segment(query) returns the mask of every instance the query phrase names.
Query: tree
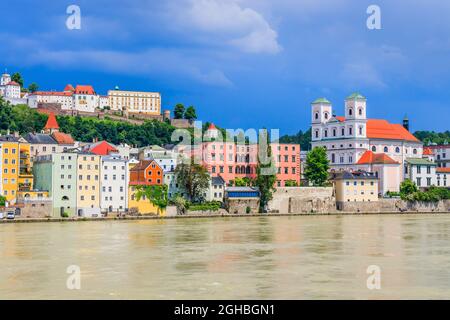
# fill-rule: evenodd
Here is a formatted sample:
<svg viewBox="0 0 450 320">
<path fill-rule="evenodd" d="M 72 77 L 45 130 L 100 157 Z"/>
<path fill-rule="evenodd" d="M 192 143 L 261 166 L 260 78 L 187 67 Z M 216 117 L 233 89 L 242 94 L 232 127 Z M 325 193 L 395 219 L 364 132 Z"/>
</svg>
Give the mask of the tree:
<svg viewBox="0 0 450 320">
<path fill-rule="evenodd" d="M 324 186 L 328 179 L 329 161 L 327 157 L 326 150 L 324 147 L 316 147 L 307 154 L 306 163 L 305 173 L 305 177 L 315 186 Z"/>
<path fill-rule="evenodd" d="M 6 203 L 6 197 L 5 197 L 1 195 L 0 196 L 0 207 L 5 207 Z"/>
<path fill-rule="evenodd" d="M 177 119 L 183 119 L 185 115 L 185 108 L 183 104 L 178 104 L 175 106 L 174 113 L 174 118 Z"/>
<path fill-rule="evenodd" d="M 283 136 L 279 139 L 280 143 L 291 143 L 300 144 L 301 148 L 301 150 L 310 150 L 311 148 L 311 128 L 310 128 L 305 132 L 304 133 L 301 129 L 296 135 L 285 135 Z"/>
<path fill-rule="evenodd" d="M 418 189 L 416 185 L 409 179 L 406 179 L 401 183 L 400 188 L 400 194 L 402 198 L 403 199 L 412 194 L 418 191 Z"/>
<path fill-rule="evenodd" d="M 185 115 L 184 113 L 184 118 L 188 120 L 192 121 L 197 119 L 196 111 L 194 106 L 189 106 L 186 110 Z"/>
<path fill-rule="evenodd" d="M 260 193 L 260 208 L 261 212 L 265 211 L 269 201 L 273 199 L 273 192 L 275 191 L 276 173 L 276 169 L 274 165 L 270 143 L 270 139 L 267 133 L 267 129 L 265 132 L 260 134 L 259 141 L 258 164 L 256 169 L 257 173 L 255 184 L 259 189 Z M 268 148 L 266 154 L 262 154 L 264 148 Z"/>
<path fill-rule="evenodd" d="M 177 182 L 181 188 L 185 190 L 191 201 L 198 201 L 200 202 L 204 200 L 204 192 L 209 188 L 210 177 L 205 167 L 201 165 L 194 163 L 192 158 L 190 163 L 181 163 L 176 167 L 175 172 Z"/>
<path fill-rule="evenodd" d="M 285 182 L 285 187 L 298 187 L 298 185 L 297 181 L 293 180 L 288 180 L 286 181 Z"/>
<path fill-rule="evenodd" d="M 136 187 L 137 192 L 136 193 L 136 198 L 139 202 L 144 195 L 153 205 L 157 207 L 158 214 L 167 207 L 168 203 L 168 189 L 167 185 L 163 184 L 164 185 L 141 186 Z"/>
<path fill-rule="evenodd" d="M 34 93 L 34 92 L 38 91 L 39 87 L 34 81 L 33 83 L 32 83 L 28 86 L 28 90 L 30 93 Z"/>
<path fill-rule="evenodd" d="M 24 81 L 20 73 L 17 72 L 12 75 L 11 80 L 17 83 L 22 87 L 24 86 Z"/>
<path fill-rule="evenodd" d="M 234 181 L 234 185 L 237 187 L 243 187 L 247 186 L 247 182 L 242 178 L 237 177 Z"/>
</svg>

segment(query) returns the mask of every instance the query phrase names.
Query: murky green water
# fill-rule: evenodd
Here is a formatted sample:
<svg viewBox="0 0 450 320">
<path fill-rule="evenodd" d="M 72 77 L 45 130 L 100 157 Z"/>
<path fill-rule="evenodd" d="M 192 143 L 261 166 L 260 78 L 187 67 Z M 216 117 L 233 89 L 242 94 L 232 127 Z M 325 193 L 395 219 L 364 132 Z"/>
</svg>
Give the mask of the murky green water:
<svg viewBox="0 0 450 320">
<path fill-rule="evenodd" d="M 5 299 L 182 299 L 339 299 L 450 298 L 450 216 L 443 215 L 383 216 L 363 216 L 269 217 L 260 218 L 188 219 L 157 221 L 58 223 L 0 225 L 0 298 Z M 68 290 L 66 284 L 69 275 L 66 271 L 69 265 L 78 265 L 81 271 L 81 290 Z M 367 290 L 368 265 L 378 265 L 381 270 L 381 290 Z"/>
</svg>

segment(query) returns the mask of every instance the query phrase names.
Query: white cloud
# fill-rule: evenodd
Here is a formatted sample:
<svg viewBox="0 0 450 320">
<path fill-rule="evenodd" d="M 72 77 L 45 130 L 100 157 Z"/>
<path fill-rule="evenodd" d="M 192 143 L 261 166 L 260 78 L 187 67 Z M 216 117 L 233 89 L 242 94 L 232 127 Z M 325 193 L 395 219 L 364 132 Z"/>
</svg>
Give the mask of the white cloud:
<svg viewBox="0 0 450 320">
<path fill-rule="evenodd" d="M 281 47 L 277 40 L 278 34 L 269 24 L 261 14 L 253 9 L 247 7 L 243 7 L 235 0 L 189 0 L 186 6 L 177 6 L 172 7 L 178 20 L 178 24 L 185 30 L 189 30 L 212 36 L 211 41 L 217 43 L 226 43 L 245 52 L 252 53 L 264 53 L 275 54 L 281 51 Z"/>
</svg>

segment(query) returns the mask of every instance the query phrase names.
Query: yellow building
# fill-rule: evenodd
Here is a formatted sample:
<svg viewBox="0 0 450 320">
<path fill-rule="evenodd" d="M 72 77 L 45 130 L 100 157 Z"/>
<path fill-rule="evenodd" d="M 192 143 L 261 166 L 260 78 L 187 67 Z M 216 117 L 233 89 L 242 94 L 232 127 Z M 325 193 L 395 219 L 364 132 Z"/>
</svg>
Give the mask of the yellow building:
<svg viewBox="0 0 450 320">
<path fill-rule="evenodd" d="M 109 107 L 114 111 L 123 111 L 129 113 L 140 113 L 148 115 L 153 115 L 157 116 L 161 115 L 161 94 L 157 92 L 148 92 L 126 91 L 118 90 L 118 87 L 116 90 L 112 90 L 108 91 Z"/>
<path fill-rule="evenodd" d="M 101 215 L 100 204 L 100 175 L 101 155 L 81 153 L 77 155 L 77 182 L 76 186 L 77 190 L 77 215 L 80 217 L 98 217 Z"/>
<path fill-rule="evenodd" d="M 6 200 L 12 204 L 16 203 L 17 193 L 21 191 L 33 190 L 33 177 L 31 169 L 30 152 L 30 145 L 22 138 L 16 134 L 14 135 L 10 135 L 0 136 L 0 151 L 1 185 L 0 190 L 2 195 L 6 197 Z"/>
<path fill-rule="evenodd" d="M 333 179 L 337 204 L 347 202 L 373 202 L 378 201 L 378 179 L 373 173 L 362 171 L 349 172 L 346 171 L 342 172 L 334 173 Z"/>
<path fill-rule="evenodd" d="M 165 215 L 165 210 L 160 210 L 154 205 L 144 196 L 138 201 L 136 195 L 137 191 L 135 185 L 129 185 L 128 196 L 128 205 L 130 213 L 137 213 L 142 215 L 146 215 L 153 214 L 163 216 Z"/>
</svg>

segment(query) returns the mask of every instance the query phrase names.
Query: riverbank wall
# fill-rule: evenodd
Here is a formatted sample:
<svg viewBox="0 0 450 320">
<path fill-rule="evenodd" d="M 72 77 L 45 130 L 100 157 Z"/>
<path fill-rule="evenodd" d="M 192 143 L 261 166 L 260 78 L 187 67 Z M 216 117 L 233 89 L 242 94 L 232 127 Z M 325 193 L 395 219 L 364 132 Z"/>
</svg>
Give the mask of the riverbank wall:
<svg viewBox="0 0 450 320">
<path fill-rule="evenodd" d="M 438 202 L 434 202 L 404 201 L 400 199 L 381 199 L 377 202 L 341 202 L 342 212 L 373 213 L 395 212 L 422 213 L 431 213 L 435 212 L 440 213 L 445 213 L 450 212 L 450 200 L 442 200 Z"/>
<path fill-rule="evenodd" d="M 333 189 L 332 187 L 284 187 L 280 188 L 277 188 L 273 195 L 273 199 L 268 203 L 268 212 L 273 213 L 333 213 L 337 212 L 335 199 Z"/>
</svg>

